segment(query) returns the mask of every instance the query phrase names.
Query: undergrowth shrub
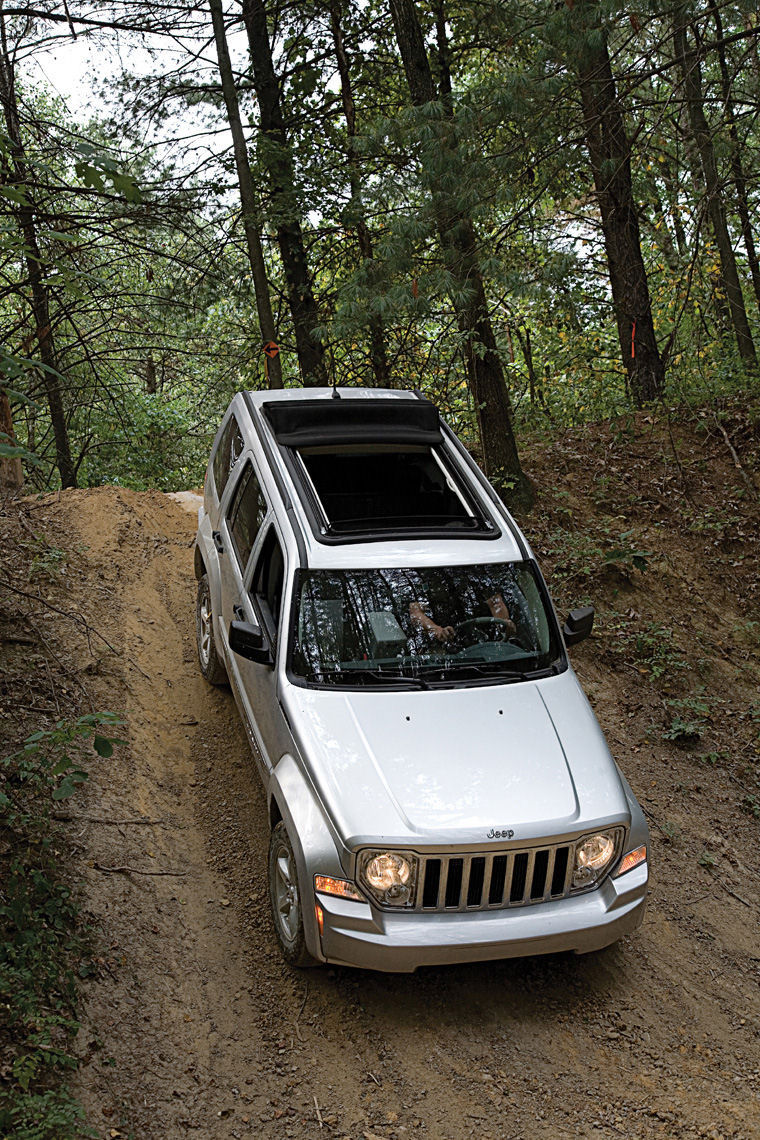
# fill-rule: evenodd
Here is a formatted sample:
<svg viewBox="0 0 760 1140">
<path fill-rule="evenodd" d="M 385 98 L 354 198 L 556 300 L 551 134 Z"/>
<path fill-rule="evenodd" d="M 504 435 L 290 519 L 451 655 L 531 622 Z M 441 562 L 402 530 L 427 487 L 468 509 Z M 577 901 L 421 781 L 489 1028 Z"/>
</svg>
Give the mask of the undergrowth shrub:
<svg viewBox="0 0 760 1140">
<path fill-rule="evenodd" d="M 87 934 L 80 925 L 78 901 L 62 870 L 62 845 L 50 813 L 57 803 L 70 797 L 88 777 L 82 762 L 89 747 L 106 759 L 119 741 L 109 733 L 121 722 L 114 713 L 102 712 L 59 723 L 52 729 L 32 733 L 18 751 L 0 761 L 0 1006 L 2 1013 L 0 1068 L 0 1136 L 5 1140 L 64 1140 L 95 1135 L 84 1123 L 82 1111 L 66 1085 L 66 1076 L 78 1065 L 70 1049 L 79 1027 L 77 1020 L 77 981 L 93 972 Z"/>
</svg>

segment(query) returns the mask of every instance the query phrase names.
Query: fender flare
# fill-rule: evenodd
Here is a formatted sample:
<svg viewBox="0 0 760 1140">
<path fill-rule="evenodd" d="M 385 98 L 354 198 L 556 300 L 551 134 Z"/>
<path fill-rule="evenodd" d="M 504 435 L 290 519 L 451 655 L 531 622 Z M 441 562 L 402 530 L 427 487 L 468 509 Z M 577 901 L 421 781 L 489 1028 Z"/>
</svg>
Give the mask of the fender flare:
<svg viewBox="0 0 760 1140">
<path fill-rule="evenodd" d="M 208 515 L 203 514 L 196 537 L 194 556 L 194 566 L 196 579 L 200 580 L 204 572 L 208 575 L 215 637 L 217 643 L 224 657 L 224 641 L 221 637 L 219 624 L 221 611 L 221 580 L 217 554 L 211 536 L 211 523 Z"/>
<path fill-rule="evenodd" d="M 306 944 L 310 953 L 320 961 L 325 961 L 318 930 L 314 906 L 313 875 L 317 873 L 343 878 L 345 874 L 333 836 L 328 826 L 323 809 L 311 785 L 292 755 L 284 754 L 272 771 L 269 788 L 270 818 L 274 801 L 287 830 L 295 855 L 298 873 Z"/>
<path fill-rule="evenodd" d="M 630 831 L 628 842 L 630 849 L 643 845 L 647 845 L 649 854 L 650 838 L 648 823 L 638 800 L 633 792 L 627 779 L 616 763 L 617 770 L 628 802 L 631 815 Z"/>
</svg>

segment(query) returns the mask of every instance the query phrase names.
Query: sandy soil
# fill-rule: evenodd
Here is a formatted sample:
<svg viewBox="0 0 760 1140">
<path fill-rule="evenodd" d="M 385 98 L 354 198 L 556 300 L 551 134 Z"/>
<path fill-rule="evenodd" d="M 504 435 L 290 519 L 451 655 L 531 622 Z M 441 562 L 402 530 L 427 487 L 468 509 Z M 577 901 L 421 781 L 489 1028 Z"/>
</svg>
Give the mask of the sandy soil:
<svg viewBox="0 0 760 1140">
<path fill-rule="evenodd" d="M 757 509 L 737 501 L 747 531 L 741 546 L 714 543 L 714 532 L 684 530 L 680 546 L 673 545 L 673 511 L 688 508 L 677 478 L 690 479 L 694 509 L 704 477 L 695 457 L 679 454 L 681 477 L 657 440 L 641 461 L 642 472 L 620 508 L 631 467 L 616 467 L 621 449 L 600 437 L 561 446 L 544 458 L 549 470 L 563 463 L 565 496 L 545 504 L 527 525 L 563 600 L 591 593 L 603 604 L 598 634 L 574 658 L 619 760 L 649 814 L 653 829 L 654 878 L 648 915 L 640 932 L 598 956 L 563 956 L 422 971 L 398 978 L 336 968 L 294 972 L 279 959 L 267 910 L 265 874 L 268 828 L 264 799 L 231 695 L 205 685 L 197 669 L 194 640 L 193 513 L 165 495 L 112 489 L 67 492 L 34 506 L 34 525 L 68 552 L 67 604 L 106 639 L 79 637 L 80 677 L 96 707 L 124 710 L 127 746 L 93 769 L 90 789 L 69 824 L 87 902 L 102 943 L 101 978 L 87 984 L 79 1090 L 98 1135 L 110 1138 L 345 1137 L 357 1140 L 427 1136 L 435 1140 L 693 1137 L 760 1137 L 759 873 L 757 821 L 740 803 L 753 786 L 747 760 L 758 737 L 750 706 L 756 687 L 752 648 L 739 633 L 756 614 Z M 618 646 L 621 634 L 611 615 L 629 612 L 629 623 L 664 620 L 683 632 L 682 648 L 712 662 L 689 682 L 708 686 L 718 703 L 698 745 L 687 749 L 662 740 L 668 694 L 691 691 L 655 681 Z M 595 511 L 589 493 L 602 477 L 607 497 L 617 488 L 618 532 L 635 525 L 637 543 L 653 554 L 648 573 L 608 567 L 602 574 L 566 560 L 557 527 L 571 537 L 579 520 Z M 715 488 L 742 482 L 716 443 Z M 720 564 L 720 589 L 708 586 L 716 577 L 704 554 Z M 730 491 L 715 491 L 723 509 Z M 670 524 L 657 530 L 657 510 Z"/>
</svg>

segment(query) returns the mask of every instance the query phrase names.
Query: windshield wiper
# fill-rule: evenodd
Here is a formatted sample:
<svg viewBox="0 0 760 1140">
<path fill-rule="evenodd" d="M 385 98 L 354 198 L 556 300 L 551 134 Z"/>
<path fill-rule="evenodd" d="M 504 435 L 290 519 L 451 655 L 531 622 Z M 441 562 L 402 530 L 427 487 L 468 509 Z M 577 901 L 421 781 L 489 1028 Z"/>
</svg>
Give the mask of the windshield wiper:
<svg viewBox="0 0 760 1140">
<path fill-rule="evenodd" d="M 326 670 L 313 670 L 308 675 L 307 680 L 321 680 L 326 678 L 334 680 L 358 681 L 365 680 L 374 681 L 396 687 L 425 689 L 430 688 L 423 679 L 417 676 L 405 674 L 389 674 L 378 668 L 361 667 Z"/>
<path fill-rule="evenodd" d="M 554 666 L 530 671 L 523 671 L 504 668 L 500 663 L 463 661 L 452 660 L 447 665 L 428 666 L 424 670 L 427 676 L 434 672 L 438 679 L 453 682 L 469 674 L 470 676 L 487 677 L 496 681 L 515 682 L 536 680 L 554 673 Z"/>
</svg>

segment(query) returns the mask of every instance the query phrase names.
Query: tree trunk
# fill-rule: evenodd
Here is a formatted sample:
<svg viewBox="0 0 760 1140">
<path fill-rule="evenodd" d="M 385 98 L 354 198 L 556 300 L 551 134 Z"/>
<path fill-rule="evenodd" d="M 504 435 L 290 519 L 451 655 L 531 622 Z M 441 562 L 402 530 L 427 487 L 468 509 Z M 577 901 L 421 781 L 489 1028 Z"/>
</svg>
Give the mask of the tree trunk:
<svg viewBox="0 0 760 1140">
<path fill-rule="evenodd" d="M 731 145 L 731 168 L 737 199 L 737 209 L 756 301 L 760 309 L 760 266 L 755 245 L 748 202 L 746 179 L 741 158 L 741 147 L 736 125 L 731 84 L 723 39 L 723 27 L 719 9 L 714 0 L 709 0 L 709 8 L 713 16 L 716 32 L 724 109 Z"/>
<path fill-rule="evenodd" d="M 648 196 L 651 202 L 654 221 L 650 223 L 652 241 L 658 246 L 662 253 L 665 261 L 671 271 L 678 272 L 680 265 L 679 256 L 673 241 L 665 211 L 660 195 L 655 174 L 651 174 L 647 179 L 648 189 Z M 643 220 L 648 221 L 646 213 Z"/>
<path fill-rule="evenodd" d="M 671 163 L 670 156 L 666 155 L 664 162 L 660 164 L 661 172 L 667 195 L 669 212 L 676 240 L 678 254 L 681 258 L 685 257 L 688 251 L 688 245 L 681 215 L 678 188 L 677 170 L 675 174 Z M 675 123 L 673 124 L 674 134 L 676 131 Z"/>
<path fill-rule="evenodd" d="M 304 243 L 291 153 L 284 126 L 278 81 L 275 73 L 263 0 L 243 0 L 242 10 L 248 41 L 255 89 L 259 106 L 261 139 L 260 156 L 268 178 L 278 243 L 281 254 L 303 383 L 310 386 L 328 385 L 323 346 L 316 331 L 319 323 L 319 315 L 312 289 Z"/>
<path fill-rule="evenodd" d="M 582 21 L 574 40 L 586 139 L 601 219 L 622 359 L 627 371 L 630 393 L 637 407 L 662 397 L 664 386 L 664 368 L 656 343 L 647 278 L 641 250 L 638 215 L 633 196 L 630 161 L 630 149 L 610 62 L 607 42 L 594 3 L 585 0 L 574 9 Z"/>
<path fill-rule="evenodd" d="M 525 330 L 524 341 L 518 326 L 516 331 L 523 355 L 529 379 L 529 393 L 531 405 L 535 405 L 536 399 L 543 405 L 543 395 L 541 383 L 535 369 L 530 330 L 525 324 Z"/>
<path fill-rule="evenodd" d="M 49 407 L 56 451 L 56 463 L 63 488 L 76 487 L 76 475 L 71 452 L 59 381 L 59 370 L 50 318 L 46 267 L 42 260 L 37 237 L 31 183 L 23 146 L 16 99 L 13 65 L 8 52 L 4 18 L 0 10 L 0 95 L 10 148 L 13 187 L 21 194 L 21 201 L 12 208 L 24 241 L 24 258 L 26 263 L 34 324 L 42 375 Z"/>
<path fill-rule="evenodd" d="M 145 361 L 145 390 L 148 395 L 155 395 L 157 391 L 157 380 L 155 362 L 152 353 L 148 351 Z"/>
<path fill-rule="evenodd" d="M 719 253 L 722 280 L 727 299 L 739 353 L 745 366 L 754 371 L 758 367 L 755 349 L 748 321 L 734 253 L 728 229 L 719 176 L 710 130 L 704 111 L 702 92 L 701 73 L 697 51 L 688 46 L 686 18 L 683 8 L 679 8 L 674 16 L 673 35 L 674 53 L 678 63 L 691 130 L 699 153 L 703 183 L 707 196 L 707 208 Z"/>
<path fill-rule="evenodd" d="M 463 343 L 469 386 L 476 407 L 486 473 L 503 487 L 508 500 L 528 506 L 533 501 L 532 489 L 521 468 L 513 427 L 512 407 L 490 317 L 479 260 L 473 222 L 429 176 L 427 189 L 431 196 L 436 224 L 445 264 L 457 285 L 454 303 L 458 327 Z M 389 0 L 397 40 L 413 104 L 422 107 L 435 101 L 436 91 L 414 0 Z M 449 155 L 453 164 L 458 162 L 457 143 L 453 127 L 451 93 L 445 48 L 439 41 L 438 55 L 441 68 L 443 115 L 439 121 L 441 146 Z"/>
<path fill-rule="evenodd" d="M 242 208 L 242 220 L 253 281 L 262 345 L 277 341 L 276 329 L 270 301 L 269 286 L 259 230 L 259 221 L 256 197 L 240 115 L 239 105 L 227 43 L 221 0 L 209 0 L 223 94 L 231 133 Z M 280 356 L 267 359 L 268 386 L 272 389 L 283 388 Z"/>
<path fill-rule="evenodd" d="M 331 0 L 330 7 L 332 36 L 341 84 L 341 95 L 346 124 L 349 180 L 352 201 L 351 209 L 360 211 L 354 222 L 360 253 L 372 280 L 371 272 L 374 260 L 371 236 L 362 213 L 359 161 L 355 146 L 356 128 L 356 118 L 349 64 L 341 27 L 341 0 Z M 370 338 L 370 358 L 377 387 L 388 386 L 390 375 L 385 344 L 385 333 L 382 319 L 378 314 L 370 312 L 368 322 Z"/>
<path fill-rule="evenodd" d="M 0 456 L 0 489 L 20 490 L 23 485 L 23 468 L 20 456 Z M 6 440 L 0 439 L 0 442 L 15 443 L 15 436 L 9 399 L 5 391 L 0 388 L 0 436 L 6 436 Z"/>
</svg>

